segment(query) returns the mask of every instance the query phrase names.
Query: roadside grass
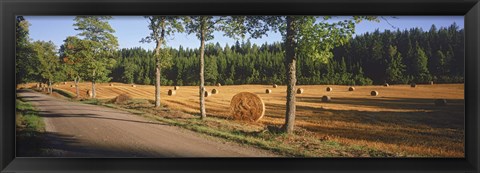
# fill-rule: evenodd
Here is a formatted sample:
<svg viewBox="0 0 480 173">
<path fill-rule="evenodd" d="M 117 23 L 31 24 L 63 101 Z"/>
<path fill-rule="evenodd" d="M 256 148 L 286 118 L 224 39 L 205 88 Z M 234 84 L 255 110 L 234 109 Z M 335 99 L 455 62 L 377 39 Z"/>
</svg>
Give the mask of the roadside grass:
<svg viewBox="0 0 480 173">
<path fill-rule="evenodd" d="M 43 152 L 44 152 L 42 148 L 44 142 L 41 134 L 45 132 L 45 125 L 42 118 L 38 116 L 38 112 L 33 105 L 32 105 L 17 98 L 16 103 L 16 127 L 17 151 L 17 155 L 22 156 L 42 156 Z"/>
<path fill-rule="evenodd" d="M 65 97 L 70 99 L 75 98 L 75 94 L 72 93 L 64 90 L 59 89 L 55 89 L 54 87 L 53 92 L 55 92 Z"/>
<path fill-rule="evenodd" d="M 203 121 L 198 116 L 179 111 L 171 110 L 167 108 L 154 108 L 149 100 L 141 99 L 133 99 L 124 104 L 116 104 L 108 103 L 108 100 L 90 99 L 80 102 L 88 104 L 99 105 L 122 110 L 144 117 L 152 121 L 156 121 L 165 123 L 200 133 L 209 136 L 219 137 L 223 140 L 252 146 L 268 150 L 280 155 L 291 157 L 393 157 L 398 155 L 378 150 L 365 146 L 346 144 L 331 140 L 327 137 L 319 137 L 314 133 L 300 127 L 296 127 L 294 134 L 288 135 L 280 132 L 281 127 L 259 123 L 251 123 L 242 121 L 230 120 L 225 118 L 213 117 L 208 117 Z"/>
</svg>

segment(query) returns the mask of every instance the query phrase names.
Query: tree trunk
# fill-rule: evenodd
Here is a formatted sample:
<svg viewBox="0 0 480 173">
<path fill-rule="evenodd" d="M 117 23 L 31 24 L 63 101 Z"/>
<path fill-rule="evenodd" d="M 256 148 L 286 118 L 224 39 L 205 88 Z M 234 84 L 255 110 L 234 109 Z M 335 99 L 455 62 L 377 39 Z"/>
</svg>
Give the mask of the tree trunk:
<svg viewBox="0 0 480 173">
<path fill-rule="evenodd" d="M 159 108 L 161 106 L 160 101 L 160 89 L 161 85 L 160 81 L 161 75 L 161 57 L 159 57 L 160 55 L 161 46 L 164 38 L 165 32 L 165 17 L 162 17 L 160 23 L 161 21 L 161 33 L 160 37 L 157 37 L 156 40 L 156 46 L 155 51 L 156 63 L 155 90 L 155 108 Z"/>
<path fill-rule="evenodd" d="M 52 83 L 49 79 L 48 90 L 48 91 L 51 95 L 53 92 Z"/>
<path fill-rule="evenodd" d="M 95 86 L 95 82 L 93 79 L 92 84 L 92 97 L 90 98 L 96 98 Z"/>
<path fill-rule="evenodd" d="M 156 65 L 155 88 L 155 107 L 158 108 L 160 107 L 160 79 L 161 71 L 159 56 L 158 58 L 158 53 L 155 54 L 157 54 L 156 59 Z M 158 52 L 157 50 L 156 52 Z M 157 44 L 158 46 L 158 43 Z"/>
<path fill-rule="evenodd" d="M 79 80 L 80 79 L 76 78 L 74 80 L 76 91 L 76 98 L 79 98 L 80 97 L 79 92 L 78 84 Z"/>
<path fill-rule="evenodd" d="M 293 16 L 287 16 L 287 32 L 285 45 L 286 49 L 285 48 L 286 56 L 286 64 L 287 86 L 286 117 L 285 121 L 284 130 L 286 133 L 291 134 L 294 130 L 295 119 L 296 109 L 295 103 L 296 101 L 295 97 L 296 91 L 295 93 L 296 77 L 296 56 L 295 52 L 296 44 L 296 28 L 294 18 Z"/>
<path fill-rule="evenodd" d="M 204 94 L 205 90 L 204 85 L 204 58 L 205 40 L 205 21 L 202 21 L 205 19 L 202 19 L 201 28 L 201 36 L 200 55 L 200 69 L 199 73 L 200 79 L 200 92 L 199 90 L 200 98 L 200 107 L 201 119 L 205 119 L 206 117 L 205 102 L 205 98 Z"/>
</svg>

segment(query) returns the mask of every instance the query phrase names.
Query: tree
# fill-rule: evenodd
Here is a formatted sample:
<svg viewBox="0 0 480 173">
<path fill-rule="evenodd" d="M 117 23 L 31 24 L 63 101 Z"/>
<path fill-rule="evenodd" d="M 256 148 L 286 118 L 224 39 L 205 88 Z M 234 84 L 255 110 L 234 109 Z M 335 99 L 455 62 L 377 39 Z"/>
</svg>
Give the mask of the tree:
<svg viewBox="0 0 480 173">
<path fill-rule="evenodd" d="M 165 44 L 165 38 L 170 35 L 176 32 L 183 32 L 184 28 L 179 21 L 180 19 L 179 17 L 169 16 L 144 16 L 148 19 L 149 23 L 148 27 L 151 31 L 150 35 L 140 41 L 143 42 L 150 42 L 155 41 L 156 45 L 155 52 L 154 50 L 155 62 L 155 107 L 160 107 L 160 82 L 161 70 L 162 58 L 165 62 L 168 57 L 168 52 L 164 52 L 162 57 L 162 49 L 161 46 Z M 164 51 L 168 51 L 165 48 Z"/>
<path fill-rule="evenodd" d="M 200 52 L 199 65 L 200 69 L 199 74 L 200 83 L 199 87 L 200 105 L 200 109 L 201 119 L 206 119 L 205 98 L 204 94 L 205 90 L 204 83 L 205 83 L 204 74 L 204 66 L 205 46 L 205 42 L 210 40 L 214 38 L 213 33 L 215 31 L 224 31 L 226 36 L 233 38 L 237 38 L 237 36 L 244 37 L 246 32 L 246 28 L 243 23 L 246 22 L 245 17 L 231 17 L 221 16 L 217 17 L 211 16 L 191 16 L 185 19 L 187 32 L 190 34 L 195 34 L 200 41 Z"/>
<path fill-rule="evenodd" d="M 112 34 L 116 31 L 109 25 L 108 20 L 112 18 L 111 16 L 78 16 L 74 18 L 75 23 L 74 26 L 76 27 L 75 30 L 82 31 L 77 35 L 84 37 L 84 40 L 88 40 L 91 41 L 85 49 L 93 54 L 85 57 L 86 61 L 84 61 L 86 70 L 88 75 L 84 76 L 86 80 L 90 80 L 92 83 L 92 98 L 95 98 L 96 96 L 95 86 L 96 82 L 107 82 L 111 79 L 107 76 L 110 72 L 110 68 L 112 68 L 116 62 L 114 58 L 118 43 L 117 38 Z"/>
<path fill-rule="evenodd" d="M 390 44 L 388 54 L 389 61 L 388 66 L 386 70 L 386 78 L 388 82 L 393 83 L 404 83 L 406 82 L 402 80 L 403 78 L 403 74 L 405 71 L 405 66 L 402 62 L 402 58 L 400 53 L 397 51 L 397 47 L 395 46 L 391 46 Z"/>
<path fill-rule="evenodd" d="M 61 74 L 62 74 L 59 67 L 59 59 L 57 55 L 56 56 L 56 51 L 54 43 L 50 41 L 48 42 L 40 41 L 36 41 L 32 43 L 33 52 L 34 50 L 34 55 L 38 60 L 39 64 L 36 65 L 40 68 L 38 68 L 39 78 L 40 81 L 47 84 L 48 86 L 48 93 L 52 93 L 53 89 L 52 87 L 52 83 L 57 82 L 60 78 Z"/>
<path fill-rule="evenodd" d="M 280 31 L 284 37 L 285 47 L 285 57 L 287 82 L 287 90 L 286 113 L 285 123 L 283 128 L 286 133 L 292 133 L 294 128 L 296 108 L 295 105 L 295 86 L 297 82 L 296 75 L 296 64 L 297 56 L 299 52 L 310 58 L 326 63 L 333 57 L 332 49 L 337 46 L 347 43 L 351 36 L 354 32 L 355 24 L 365 19 L 370 20 L 378 20 L 373 16 L 355 16 L 351 19 L 335 22 L 327 22 L 331 17 L 325 16 L 321 18 L 313 16 L 265 16 L 263 19 L 265 23 Z M 318 19 L 322 20 L 324 21 L 316 21 Z M 264 34 L 264 32 L 260 32 L 260 34 Z"/>
<path fill-rule="evenodd" d="M 413 55 L 413 70 L 415 78 L 417 82 L 427 82 L 431 80 L 431 77 L 428 68 L 428 58 L 423 50 L 419 45 L 417 42 L 416 45 L 415 51 Z"/>
<path fill-rule="evenodd" d="M 32 47 L 30 42 L 29 33 L 29 29 L 30 23 L 22 16 L 17 16 L 16 19 L 16 47 L 15 45 L 16 51 L 16 84 L 28 82 L 34 79 L 38 69 L 36 67 L 37 62 L 34 61 Z"/>
<path fill-rule="evenodd" d="M 60 51 L 61 63 L 67 78 L 74 80 L 75 87 L 76 91 L 76 98 L 80 97 L 79 91 L 78 84 L 81 79 L 86 77 L 90 74 L 85 70 L 87 69 L 86 65 L 89 57 L 94 57 L 93 52 L 90 51 L 90 48 L 93 47 L 94 42 L 89 40 L 82 40 L 77 37 L 73 36 L 69 36 L 64 40 L 64 44 L 61 46 Z"/>
</svg>

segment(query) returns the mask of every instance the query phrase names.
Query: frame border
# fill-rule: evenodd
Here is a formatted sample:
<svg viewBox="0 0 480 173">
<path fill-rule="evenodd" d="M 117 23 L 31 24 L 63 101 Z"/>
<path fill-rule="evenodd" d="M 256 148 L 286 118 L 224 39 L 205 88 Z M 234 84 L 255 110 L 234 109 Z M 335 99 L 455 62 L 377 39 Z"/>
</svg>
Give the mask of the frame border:
<svg viewBox="0 0 480 173">
<path fill-rule="evenodd" d="M 480 96 L 478 92 L 480 77 L 478 67 L 480 67 L 480 7 L 479 0 L 336 0 L 231 0 L 227 1 L 217 0 L 205 0 L 201 1 L 191 0 L 105 0 L 101 1 L 89 0 L 0 0 L 0 21 L 1 25 L 0 36 L 0 147 L 0 172 L 163 172 L 315 172 L 446 172 L 479 172 L 480 162 L 479 126 L 480 126 L 478 105 Z M 153 159 L 117 158 L 15 158 L 15 101 L 15 33 L 15 15 L 159 15 L 167 15 L 327 15 L 465 15 L 465 21 L 465 109 L 465 159 L 400 158 L 282 158 L 164 158 Z"/>
</svg>

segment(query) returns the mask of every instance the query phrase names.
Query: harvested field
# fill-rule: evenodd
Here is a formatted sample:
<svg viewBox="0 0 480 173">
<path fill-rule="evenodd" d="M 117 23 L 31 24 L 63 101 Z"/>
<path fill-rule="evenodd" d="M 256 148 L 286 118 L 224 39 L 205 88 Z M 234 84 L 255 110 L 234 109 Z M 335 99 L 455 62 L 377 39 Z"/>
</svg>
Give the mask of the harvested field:
<svg viewBox="0 0 480 173">
<path fill-rule="evenodd" d="M 328 136 L 330 140 L 345 144 L 365 146 L 393 153 L 398 156 L 464 157 L 464 84 L 417 84 L 414 89 L 410 85 L 368 86 L 355 86 L 355 92 L 348 92 L 349 86 L 328 85 L 336 90 L 326 92 L 326 85 L 305 85 L 297 86 L 309 91 L 297 96 L 297 117 L 296 126 L 318 134 L 319 139 Z M 272 85 L 227 85 L 222 87 L 222 93 L 206 97 L 206 106 L 207 116 L 226 118 L 230 116 L 230 101 L 235 94 L 242 92 L 251 92 L 260 96 L 265 104 L 265 115 L 258 123 L 265 126 L 270 125 L 280 126 L 284 123 L 286 95 L 286 86 L 280 85 L 276 88 L 272 88 Z M 173 86 L 161 86 L 161 103 L 171 109 L 198 114 L 199 110 L 199 95 L 198 86 L 182 86 L 181 92 L 177 92 L 175 96 L 168 97 L 167 91 Z M 135 99 L 145 99 L 154 100 L 155 87 L 151 85 L 138 85 L 133 88 L 130 84 L 114 83 L 112 87 L 106 84 L 97 84 L 96 94 L 98 99 L 112 99 L 121 94 L 127 94 Z M 90 83 L 79 83 L 81 97 L 87 98 L 86 91 L 92 88 Z M 60 85 L 54 88 L 75 93 L 75 88 L 68 85 Z M 435 99 L 445 99 L 449 103 L 444 106 L 435 106 Z M 328 103 L 321 101 L 324 95 L 334 98 Z M 370 96 L 370 91 L 379 91 L 379 95 L 375 97 Z M 273 93 L 265 94 L 266 89 L 271 89 Z M 27 87 L 35 87 L 34 82 Z"/>
</svg>

